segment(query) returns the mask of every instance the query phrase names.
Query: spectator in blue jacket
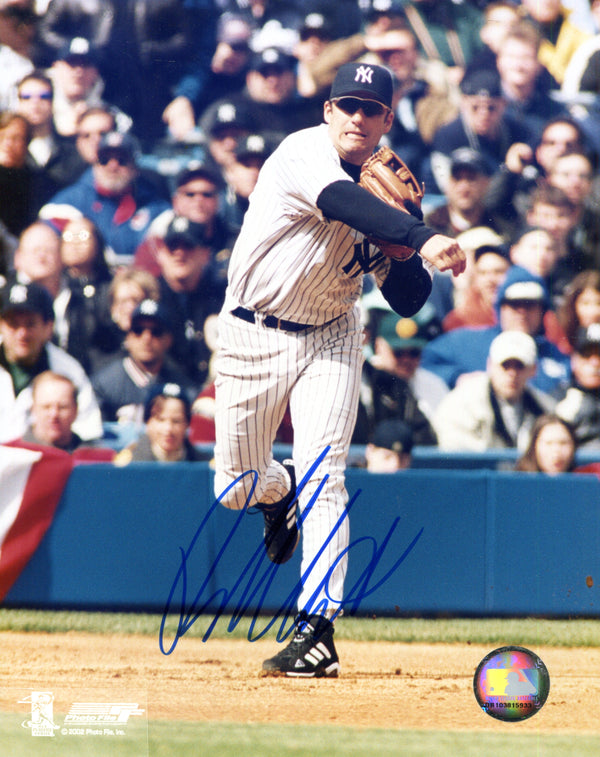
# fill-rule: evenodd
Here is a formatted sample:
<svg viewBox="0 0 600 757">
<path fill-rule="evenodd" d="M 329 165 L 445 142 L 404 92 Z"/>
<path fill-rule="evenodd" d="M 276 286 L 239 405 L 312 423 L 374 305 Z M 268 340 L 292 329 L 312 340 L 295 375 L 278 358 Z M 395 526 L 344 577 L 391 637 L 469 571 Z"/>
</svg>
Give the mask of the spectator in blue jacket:
<svg viewBox="0 0 600 757">
<path fill-rule="evenodd" d="M 98 148 L 97 161 L 75 182 L 57 193 L 40 211 L 40 217 L 62 228 L 68 220 L 83 216 L 93 221 L 107 243 L 107 262 L 112 265 L 132 263 L 135 250 L 143 239 L 153 219 L 169 207 L 168 195 L 164 194 L 159 181 L 155 183 L 139 173 L 136 163 L 137 151 L 136 141 L 131 135 L 111 132 L 103 137 Z"/>
<path fill-rule="evenodd" d="M 537 371 L 530 383 L 539 390 L 557 397 L 563 394 L 570 379 L 569 358 L 545 336 L 543 328 L 544 316 L 549 307 L 550 297 L 543 280 L 519 266 L 513 266 L 508 272 L 504 281 L 498 290 L 496 302 L 498 325 L 481 329 L 461 328 L 442 334 L 427 344 L 422 354 L 422 367 L 439 375 L 452 389 L 460 377 L 465 374 L 484 371 L 491 341 L 502 331 L 513 330 L 525 332 L 534 338 L 538 351 Z"/>
</svg>

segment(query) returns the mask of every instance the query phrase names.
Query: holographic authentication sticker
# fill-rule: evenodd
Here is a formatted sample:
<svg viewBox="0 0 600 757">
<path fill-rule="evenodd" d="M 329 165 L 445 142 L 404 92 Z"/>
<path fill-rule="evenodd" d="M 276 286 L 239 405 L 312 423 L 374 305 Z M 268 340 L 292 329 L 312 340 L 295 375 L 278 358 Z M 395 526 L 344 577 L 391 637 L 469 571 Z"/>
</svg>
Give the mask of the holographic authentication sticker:
<svg viewBox="0 0 600 757">
<path fill-rule="evenodd" d="M 479 664 L 474 675 L 473 686 L 475 696 L 483 711 L 492 717 L 503 721 L 512 722 L 520 721 L 533 716 L 541 709 L 547 699 L 550 687 L 550 679 L 547 668 L 539 657 L 528 649 L 517 646 L 505 646 L 490 652 Z"/>
</svg>

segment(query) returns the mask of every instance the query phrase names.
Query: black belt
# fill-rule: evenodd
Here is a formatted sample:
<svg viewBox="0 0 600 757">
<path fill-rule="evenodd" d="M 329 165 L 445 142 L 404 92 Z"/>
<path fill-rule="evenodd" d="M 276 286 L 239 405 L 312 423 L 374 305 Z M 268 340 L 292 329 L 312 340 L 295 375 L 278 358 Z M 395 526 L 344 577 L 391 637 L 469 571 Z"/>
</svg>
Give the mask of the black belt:
<svg viewBox="0 0 600 757">
<path fill-rule="evenodd" d="M 270 328 L 293 332 L 303 331 L 312 327 L 310 324 L 301 324 L 283 319 L 279 319 L 272 315 L 266 315 L 262 321 L 265 327 Z M 256 323 L 256 315 L 254 311 L 242 307 L 238 307 L 231 311 L 231 314 L 247 322 L 252 323 Z"/>
</svg>

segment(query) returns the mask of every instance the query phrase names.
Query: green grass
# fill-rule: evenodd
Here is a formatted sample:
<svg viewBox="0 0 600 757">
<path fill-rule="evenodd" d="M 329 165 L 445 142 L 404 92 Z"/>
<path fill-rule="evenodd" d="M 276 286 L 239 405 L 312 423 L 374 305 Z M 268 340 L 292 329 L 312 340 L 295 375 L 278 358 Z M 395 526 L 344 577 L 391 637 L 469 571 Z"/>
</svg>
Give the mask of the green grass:
<svg viewBox="0 0 600 757">
<path fill-rule="evenodd" d="M 168 726 L 151 729 L 149 757 L 190 757 L 197 755 L 216 757 L 429 757 L 479 757 L 483 755 L 509 757 L 597 757 L 600 747 L 600 737 L 580 737 L 576 739 L 565 736 L 540 737 L 528 734 L 506 734 L 478 733 L 475 738 L 473 734 L 443 731 L 415 731 L 312 726 L 308 729 L 291 726 L 275 726 L 227 724 L 209 725 L 197 727 L 193 725 L 182 728 L 176 736 L 169 732 Z"/>
<path fill-rule="evenodd" d="M 593 757 L 600 752 L 600 737 L 587 736 L 539 735 L 532 733 L 470 733 L 445 731 L 409 731 L 400 729 L 384 729 L 313 726 L 309 728 L 296 726 L 225 723 L 209 724 L 150 722 L 147 727 L 128 728 L 126 737 L 62 736 L 59 731 L 54 738 L 34 737 L 22 728 L 14 715 L 1 715 L 0 720 L 0 733 L 2 741 L 2 754 L 12 757 L 80 757 L 84 754 L 88 757 L 251 757 L 429 757 L 456 757 L 480 757 L 486 755 L 508 757 Z"/>
<path fill-rule="evenodd" d="M 600 648 L 600 620 L 581 619 L 505 618 L 449 618 L 432 619 L 410 618 L 356 618 L 342 617 L 336 623 L 336 638 L 369 641 L 396 641 L 401 642 L 493 644 L 514 643 L 516 638 L 522 646 L 529 644 L 568 647 L 584 646 Z M 0 631 L 32 631 L 54 633 L 73 631 L 93 633 L 114 633 L 158 635 L 162 616 L 157 614 L 90 612 L 65 612 L 11 609 L 0 609 Z M 217 624 L 210 638 L 248 638 L 250 623 L 248 618 L 242 619 L 235 628 L 229 628 L 230 618 L 226 615 Z M 188 637 L 202 637 L 211 622 L 210 616 L 203 616 L 186 632 Z M 171 638 L 177 626 L 177 617 L 170 617 L 166 626 L 166 639 Z M 265 616 L 256 623 L 255 634 L 268 624 L 269 618 Z M 274 638 L 281 625 L 279 620 L 267 634 L 266 638 Z"/>
</svg>

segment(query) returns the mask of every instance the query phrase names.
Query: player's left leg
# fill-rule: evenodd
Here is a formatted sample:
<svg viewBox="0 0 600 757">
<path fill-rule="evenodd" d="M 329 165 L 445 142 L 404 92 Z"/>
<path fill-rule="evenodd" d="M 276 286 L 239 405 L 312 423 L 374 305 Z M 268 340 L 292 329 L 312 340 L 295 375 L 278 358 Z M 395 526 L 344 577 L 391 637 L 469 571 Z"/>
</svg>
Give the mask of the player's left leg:
<svg viewBox="0 0 600 757">
<path fill-rule="evenodd" d="M 294 430 L 294 458 L 297 468 L 297 477 L 300 482 L 316 460 L 328 450 L 300 494 L 301 527 L 303 536 L 303 554 L 301 570 L 303 589 L 298 605 L 300 611 L 332 615 L 342 601 L 347 561 L 345 553 L 349 543 L 349 523 L 344 511 L 349 497 L 345 487 L 345 469 L 350 444 L 356 420 L 363 358 L 361 329 L 358 312 L 353 311 L 321 330 L 312 346 L 313 356 L 299 376 L 290 398 L 290 408 Z"/>
</svg>

